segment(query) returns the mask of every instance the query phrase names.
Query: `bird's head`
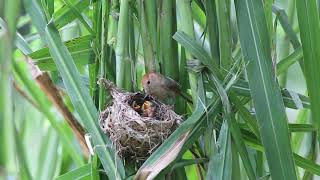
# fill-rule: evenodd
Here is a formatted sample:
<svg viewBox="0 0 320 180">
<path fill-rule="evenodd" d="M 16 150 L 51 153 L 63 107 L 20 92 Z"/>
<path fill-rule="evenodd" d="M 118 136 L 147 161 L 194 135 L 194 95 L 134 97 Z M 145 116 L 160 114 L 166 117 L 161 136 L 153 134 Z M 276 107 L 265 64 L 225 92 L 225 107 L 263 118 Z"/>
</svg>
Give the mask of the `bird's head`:
<svg viewBox="0 0 320 180">
<path fill-rule="evenodd" d="M 145 92 L 148 94 L 152 94 L 153 90 L 154 89 L 159 87 L 156 86 L 160 85 L 159 82 L 160 78 L 159 80 L 159 76 L 158 74 L 154 72 L 149 72 L 151 73 L 146 73 L 143 77 L 141 81 L 143 87 Z"/>
</svg>

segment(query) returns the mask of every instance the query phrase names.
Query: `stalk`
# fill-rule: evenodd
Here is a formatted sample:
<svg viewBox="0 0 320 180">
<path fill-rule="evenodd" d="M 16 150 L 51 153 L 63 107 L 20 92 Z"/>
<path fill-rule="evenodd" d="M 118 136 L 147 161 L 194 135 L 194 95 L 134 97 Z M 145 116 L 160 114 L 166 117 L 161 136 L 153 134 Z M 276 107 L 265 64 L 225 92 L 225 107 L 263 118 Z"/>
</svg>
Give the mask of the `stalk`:
<svg viewBox="0 0 320 180">
<path fill-rule="evenodd" d="M 12 68 L 13 48 L 13 44 L 15 35 L 18 12 L 20 12 L 20 1 L 14 0 L 8 0 L 3 2 L 4 8 L 3 7 L 4 13 L 1 13 L 2 17 L 5 20 L 0 19 L 0 23 L 2 27 L 0 33 L 0 98 L 1 96 L 0 105 L 0 139 L 2 143 L 2 147 L 0 151 L 0 166 L 2 166 L 11 174 L 16 173 L 17 167 L 15 160 L 15 155 L 16 151 L 14 133 L 13 103 L 12 92 Z"/>
<path fill-rule="evenodd" d="M 207 25 L 209 37 L 210 50 L 212 59 L 216 62 L 216 64 L 220 65 L 219 56 L 219 36 L 218 29 L 217 25 L 216 8 L 215 4 L 213 0 L 206 0 L 206 4 L 205 2 L 206 7 Z"/>
<path fill-rule="evenodd" d="M 131 15 L 129 18 L 129 50 L 129 54 L 131 61 L 132 59 L 133 65 L 132 69 L 133 75 L 133 87 L 134 91 L 137 91 L 138 89 L 137 79 L 135 70 L 136 64 L 137 66 L 136 55 L 135 40 L 134 19 L 132 18 L 135 18 Z M 133 14 L 133 10 L 131 7 L 129 10 L 130 15 L 131 14 Z"/>
<path fill-rule="evenodd" d="M 160 20 L 160 36 L 159 40 L 160 42 L 162 68 L 162 72 L 167 76 L 177 81 L 179 80 L 179 71 L 176 71 L 179 69 L 178 62 L 177 51 L 178 53 L 177 47 L 177 43 L 172 37 L 176 31 L 176 23 L 175 6 L 175 2 L 171 0 L 163 0 L 160 15 L 161 13 Z"/>
<path fill-rule="evenodd" d="M 157 69 L 155 58 L 153 51 L 153 45 L 150 37 L 150 33 L 148 30 L 147 22 L 145 5 L 144 2 L 146 1 L 142 0 L 139 0 L 138 3 L 139 11 L 140 29 L 141 37 L 143 49 L 144 60 L 145 64 L 145 68 L 146 72 L 156 71 Z"/>
<path fill-rule="evenodd" d="M 179 12 L 178 10 L 179 15 L 180 29 L 188 35 L 193 39 L 195 39 L 195 34 L 193 22 L 190 0 L 177 0 L 177 6 L 179 6 Z M 189 83 L 190 85 L 193 102 L 198 102 L 198 98 L 197 94 L 198 88 L 197 82 L 198 84 L 198 78 L 195 72 L 190 72 L 188 73 L 189 79 Z M 191 54 L 187 52 L 186 53 L 186 61 L 190 60 L 193 58 Z M 180 61 L 180 64 L 186 64 L 186 62 Z M 198 103 L 194 103 L 194 107 L 198 107 L 197 106 Z M 179 66 L 183 69 L 187 67 L 183 67 Z M 182 61 L 185 58 L 181 58 Z M 181 75 L 185 77 L 185 74 Z M 180 55 L 183 56 L 183 54 Z"/>
<path fill-rule="evenodd" d="M 129 0 L 121 0 L 120 7 L 120 12 L 117 37 L 118 37 L 116 47 L 116 82 L 117 86 L 126 90 L 130 91 L 132 90 L 132 86 L 131 69 L 132 61 L 129 56 L 129 31 L 127 26 L 129 22 Z"/>
<path fill-rule="evenodd" d="M 109 27 L 107 40 L 108 44 L 114 48 L 115 48 L 116 42 L 117 33 L 118 29 L 119 11 L 120 11 L 119 6 L 119 0 L 112 0 L 111 3 L 111 7 L 110 11 L 109 22 L 108 27 Z"/>
<path fill-rule="evenodd" d="M 101 17 L 100 22 L 97 22 L 100 24 L 101 30 L 100 34 L 98 36 L 101 50 L 100 48 L 99 67 L 99 78 L 107 78 L 106 73 L 107 69 L 111 70 L 111 67 L 108 63 L 109 59 L 108 53 L 112 53 L 110 51 L 110 47 L 107 47 L 106 41 L 108 32 L 107 25 L 108 25 L 109 9 L 109 1 L 103 0 L 101 2 Z M 99 89 L 99 109 L 101 112 L 104 108 L 106 101 L 106 92 L 104 88 L 105 87 L 100 86 Z"/>
<path fill-rule="evenodd" d="M 144 0 L 145 12 L 146 17 L 147 27 L 149 34 L 150 38 L 150 42 L 152 46 L 152 51 L 155 57 L 159 60 L 158 55 L 160 51 L 157 51 L 158 42 L 157 41 L 157 1 L 151 0 Z"/>
<path fill-rule="evenodd" d="M 278 53 L 278 60 L 283 59 L 289 55 L 290 51 L 290 43 L 289 39 L 288 39 L 286 34 L 284 34 L 280 39 Z M 293 17 L 295 10 L 295 0 L 290 0 L 292 1 L 288 1 L 288 16 L 289 22 L 292 26 L 293 21 Z M 286 87 L 287 79 L 287 70 L 285 73 L 279 76 L 279 81 L 280 87 Z"/>
<path fill-rule="evenodd" d="M 215 2 L 216 6 L 217 18 L 219 34 L 219 45 L 220 59 L 220 63 L 221 71 L 223 75 L 229 73 L 227 72 L 231 66 L 232 61 L 232 40 L 230 26 L 230 1 L 228 0 L 216 0 Z"/>
</svg>

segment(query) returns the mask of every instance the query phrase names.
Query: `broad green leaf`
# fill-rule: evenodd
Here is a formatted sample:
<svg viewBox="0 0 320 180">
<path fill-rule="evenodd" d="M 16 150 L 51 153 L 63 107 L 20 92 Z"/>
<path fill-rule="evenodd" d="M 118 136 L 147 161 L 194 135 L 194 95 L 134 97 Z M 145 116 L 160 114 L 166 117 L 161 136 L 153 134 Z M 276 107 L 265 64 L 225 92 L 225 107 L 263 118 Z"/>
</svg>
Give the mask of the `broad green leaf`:
<svg viewBox="0 0 320 180">
<path fill-rule="evenodd" d="M 73 39 L 64 43 L 67 48 L 75 61 L 76 65 L 79 66 L 94 63 L 94 59 L 95 55 L 92 49 L 91 44 L 92 36 L 88 35 L 84 36 Z M 48 71 L 56 70 L 56 66 L 47 47 L 46 47 L 31 53 L 27 55 L 35 61 L 35 63 L 41 70 Z"/>
<path fill-rule="evenodd" d="M 320 29 L 319 16 L 316 1 L 314 0 L 300 0 L 296 2 L 298 20 L 299 24 L 302 46 L 304 57 L 305 73 L 308 92 L 310 96 L 311 104 L 311 112 L 314 125 L 318 128 L 318 140 L 320 143 L 320 113 L 319 109 L 320 105 L 320 97 L 319 93 L 320 85 L 320 51 L 318 50 L 320 47 Z"/>
<path fill-rule="evenodd" d="M 260 0 L 255 1 L 249 0 L 240 0 L 235 1 L 238 26 L 240 36 L 240 40 L 243 56 L 248 65 L 246 69 L 250 86 L 250 90 L 254 105 L 260 131 L 262 142 L 264 146 L 271 175 L 273 179 L 297 179 L 295 169 L 289 136 L 287 121 L 284 104 L 281 95 L 280 89 L 277 84 L 275 75 L 273 73 L 269 40 L 267 26 L 262 1 Z"/>
</svg>

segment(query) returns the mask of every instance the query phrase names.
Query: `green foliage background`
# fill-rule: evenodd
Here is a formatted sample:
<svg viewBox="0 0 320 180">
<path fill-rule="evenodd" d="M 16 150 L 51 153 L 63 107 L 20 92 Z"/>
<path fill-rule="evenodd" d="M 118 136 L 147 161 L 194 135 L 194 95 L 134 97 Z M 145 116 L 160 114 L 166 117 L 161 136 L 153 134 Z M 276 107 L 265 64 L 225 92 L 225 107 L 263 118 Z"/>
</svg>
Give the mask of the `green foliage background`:
<svg viewBox="0 0 320 180">
<path fill-rule="evenodd" d="M 320 41 L 319 2 L 315 0 L 235 0 L 160 0 L 154 1 L 138 0 L 0 0 L 0 179 L 117 179 L 148 178 L 166 179 L 315 179 L 320 177 L 320 166 L 317 160 L 320 138 Z M 118 87 L 128 91 L 142 91 L 140 81 L 145 72 L 156 71 L 180 82 L 183 92 L 192 95 L 193 104 L 189 104 L 179 96 L 175 103 L 175 111 L 185 117 L 184 123 L 138 168 L 134 162 L 125 162 L 119 158 L 110 140 L 99 128 L 98 115 L 110 100 L 110 94 L 96 82 L 100 78 L 106 78 L 116 83 Z M 89 136 L 95 153 L 87 158 L 77 138 L 57 107 L 39 86 L 27 60 L 31 60 L 41 71 L 49 73 L 53 83 L 57 86 L 65 104 Z"/>
</svg>

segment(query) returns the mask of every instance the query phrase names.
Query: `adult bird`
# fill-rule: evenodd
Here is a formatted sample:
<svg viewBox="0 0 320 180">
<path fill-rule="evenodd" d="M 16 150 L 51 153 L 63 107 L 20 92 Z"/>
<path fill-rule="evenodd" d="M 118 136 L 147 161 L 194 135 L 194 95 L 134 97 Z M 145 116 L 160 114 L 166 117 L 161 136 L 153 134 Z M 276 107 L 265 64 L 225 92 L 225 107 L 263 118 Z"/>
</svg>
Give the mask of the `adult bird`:
<svg viewBox="0 0 320 180">
<path fill-rule="evenodd" d="M 169 99 L 175 99 L 176 95 L 180 95 L 184 98 L 189 102 L 192 103 L 192 101 L 190 97 L 186 94 L 182 93 L 181 88 L 181 87 L 177 82 L 170 78 L 164 76 L 164 75 L 155 72 L 151 72 L 144 75 L 141 82 L 145 92 L 147 94 L 157 98 L 160 100 L 165 101 Z"/>
</svg>

